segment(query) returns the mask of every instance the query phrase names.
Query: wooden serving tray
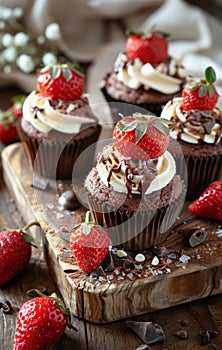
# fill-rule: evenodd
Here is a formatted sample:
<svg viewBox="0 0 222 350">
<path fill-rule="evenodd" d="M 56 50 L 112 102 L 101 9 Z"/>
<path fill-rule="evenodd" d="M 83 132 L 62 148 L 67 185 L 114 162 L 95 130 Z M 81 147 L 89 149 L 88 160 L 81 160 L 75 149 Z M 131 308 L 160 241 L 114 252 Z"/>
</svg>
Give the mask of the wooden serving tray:
<svg viewBox="0 0 222 350">
<path fill-rule="evenodd" d="M 76 317 L 97 323 L 106 323 L 142 314 L 199 299 L 222 292 L 222 253 L 221 226 L 215 222 L 196 218 L 189 214 L 187 207 L 189 203 L 185 203 L 184 207 L 172 233 L 168 240 L 156 249 L 145 252 L 146 260 L 142 269 L 133 274 L 110 272 L 105 276 L 89 276 L 80 271 L 69 250 L 69 233 L 74 226 L 83 220 L 86 209 L 82 207 L 72 213 L 58 206 L 58 189 L 66 188 L 67 184 L 62 182 L 55 184 L 49 183 L 48 187 L 44 190 L 33 187 L 33 170 L 26 158 L 21 143 L 16 143 L 5 148 L 2 153 L 3 170 L 5 182 L 15 200 L 19 210 L 27 222 L 35 220 L 39 221 L 43 234 L 44 249 L 51 272 L 57 284 L 66 305 Z M 188 243 L 187 235 L 190 229 L 198 227 L 207 229 L 207 236 L 204 242 L 192 248 Z M 162 264 L 155 265 L 152 261 L 156 255 Z M 161 254 L 166 250 L 170 253 L 163 258 Z M 107 277 L 111 275 L 112 279 Z"/>
</svg>

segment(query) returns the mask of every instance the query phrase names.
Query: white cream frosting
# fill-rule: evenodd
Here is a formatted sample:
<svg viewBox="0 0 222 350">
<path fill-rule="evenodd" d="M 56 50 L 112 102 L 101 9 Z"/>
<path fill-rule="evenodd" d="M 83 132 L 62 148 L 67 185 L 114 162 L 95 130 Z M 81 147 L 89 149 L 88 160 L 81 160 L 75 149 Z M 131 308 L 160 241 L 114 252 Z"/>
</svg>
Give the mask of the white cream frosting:
<svg viewBox="0 0 222 350">
<path fill-rule="evenodd" d="M 102 154 L 102 159 L 98 162 L 96 167 L 101 180 L 107 187 L 110 185 L 112 186 L 114 191 L 128 194 L 128 189 L 126 185 L 126 169 L 129 165 L 131 169 L 136 169 L 137 165 L 131 159 L 125 158 L 123 156 L 115 147 L 114 145 L 109 145 L 103 149 Z M 153 192 L 161 189 L 165 187 L 172 179 L 176 173 L 176 169 L 175 162 L 171 154 L 167 150 L 162 156 L 158 158 L 157 165 L 157 174 L 144 194 L 149 194 Z M 130 180 L 132 187 L 131 194 L 141 194 L 138 190 L 141 186 L 143 181 L 143 175 L 133 175 L 130 171 L 127 176 Z M 118 172 L 113 172 L 111 168 L 118 167 L 119 164 L 121 164 L 120 168 Z M 111 178 L 108 177 L 111 172 Z M 104 159 L 109 161 L 104 162 Z"/>
<path fill-rule="evenodd" d="M 154 67 L 149 63 L 143 64 L 140 59 L 136 59 L 133 61 L 128 61 L 127 56 L 121 53 L 117 59 L 115 66 L 118 69 L 117 78 L 127 86 L 133 89 L 137 89 L 143 85 L 145 90 L 147 90 L 151 88 L 162 93 L 167 94 L 176 93 L 181 89 L 182 79 L 188 75 L 186 71 L 180 64 L 178 61 L 172 58 L 169 63 L 168 70 L 169 70 L 168 74 L 164 73 L 165 64 L 162 63 Z M 173 77 L 176 73 L 180 78 Z"/>
<path fill-rule="evenodd" d="M 70 109 L 75 109 L 75 106 L 70 103 L 70 105 L 64 114 L 57 110 L 52 107 L 49 102 L 49 98 L 41 96 L 40 94 L 33 90 L 27 97 L 23 105 L 23 118 L 30 122 L 35 128 L 41 132 L 46 133 L 53 129 L 61 132 L 71 134 L 78 133 L 82 124 L 95 122 L 91 118 L 87 118 L 87 117 L 68 114 Z"/>
<path fill-rule="evenodd" d="M 180 98 L 175 98 L 167 103 L 162 110 L 160 118 L 171 120 L 175 123 L 171 128 L 170 132 L 170 136 L 175 139 L 180 139 L 185 142 L 193 144 L 199 144 L 200 139 L 204 142 L 208 144 L 213 144 L 221 142 L 222 136 L 222 125 L 215 121 L 214 125 L 213 125 L 210 133 L 207 133 L 204 127 L 201 123 L 193 125 L 190 121 L 186 119 L 186 114 L 183 112 L 182 103 L 183 100 L 181 96 Z M 218 107 L 215 107 L 212 112 L 222 117 L 222 113 Z"/>
</svg>

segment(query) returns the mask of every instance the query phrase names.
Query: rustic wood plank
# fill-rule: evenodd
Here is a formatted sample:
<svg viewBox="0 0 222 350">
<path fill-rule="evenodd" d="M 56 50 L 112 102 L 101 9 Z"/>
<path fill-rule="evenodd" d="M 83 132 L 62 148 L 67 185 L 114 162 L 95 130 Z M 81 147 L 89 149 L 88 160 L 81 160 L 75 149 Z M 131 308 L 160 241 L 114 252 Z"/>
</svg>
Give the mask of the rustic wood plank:
<svg viewBox="0 0 222 350">
<path fill-rule="evenodd" d="M 3 149 L 3 161 L 5 180 L 16 201 L 19 208 L 26 219 L 33 215 L 40 223 L 44 233 L 48 264 L 65 302 L 70 309 L 74 316 L 93 322 L 104 323 L 138 315 L 151 311 L 157 310 L 220 293 L 222 289 L 222 246 L 215 232 L 219 226 L 215 223 L 203 220 L 196 220 L 195 225 L 205 226 L 209 231 L 206 242 L 194 249 L 186 246 L 184 235 L 176 230 L 172 236 L 164 243 L 165 247 L 182 251 L 192 259 L 188 264 L 179 266 L 178 261 L 173 267 L 171 273 L 154 276 L 150 275 L 145 278 L 130 280 L 124 279 L 124 281 L 112 283 L 100 283 L 94 284 L 89 281 L 86 275 L 80 271 L 73 258 L 69 256 L 68 247 L 69 232 L 62 234 L 62 227 L 72 227 L 84 217 L 85 209 L 81 208 L 71 215 L 59 210 L 57 202 L 58 198 L 54 190 L 46 191 L 35 189 L 31 186 L 32 178 L 32 171 L 27 165 L 22 148 L 20 144 L 15 144 Z M 187 211 L 186 204 L 181 216 L 187 218 L 191 217 Z M 192 227 L 192 222 L 185 226 Z M 56 217 L 59 212 L 60 216 Z"/>
</svg>

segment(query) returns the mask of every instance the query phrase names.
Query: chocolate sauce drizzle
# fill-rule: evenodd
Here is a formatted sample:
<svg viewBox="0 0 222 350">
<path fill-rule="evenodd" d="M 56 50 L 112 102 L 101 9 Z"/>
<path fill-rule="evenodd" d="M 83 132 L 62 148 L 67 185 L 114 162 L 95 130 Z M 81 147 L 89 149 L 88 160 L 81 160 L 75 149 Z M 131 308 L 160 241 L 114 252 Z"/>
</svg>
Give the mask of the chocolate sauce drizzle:
<svg viewBox="0 0 222 350">
<path fill-rule="evenodd" d="M 126 159 L 119 160 L 114 151 L 109 154 L 108 158 L 102 157 L 98 160 L 105 165 L 108 172 L 107 178 L 107 182 L 109 187 L 111 186 L 111 178 L 113 173 L 117 174 L 120 173 L 124 176 L 124 182 L 127 189 L 127 193 L 129 198 L 133 197 L 132 196 L 132 191 L 135 187 L 134 178 L 136 176 L 141 176 L 141 181 L 138 185 L 137 191 L 142 195 L 145 194 L 146 191 L 155 177 L 157 176 L 157 168 L 156 170 L 157 163 L 157 159 L 153 159 L 146 161 L 138 161 L 135 166 L 131 165 L 131 160 L 126 158 Z M 113 158 L 116 164 L 112 165 L 112 160 Z M 125 169 L 125 172 L 121 171 L 123 165 Z M 110 164 L 110 169 L 106 164 Z"/>
<path fill-rule="evenodd" d="M 181 134 L 183 133 L 185 128 L 189 129 L 193 127 L 198 127 L 201 129 L 196 131 L 196 134 L 199 136 L 198 143 L 203 143 L 204 137 L 207 134 L 211 134 L 213 128 L 216 123 L 220 125 L 220 128 L 216 131 L 215 140 L 215 144 L 221 140 L 222 128 L 222 116 L 220 112 L 219 108 L 215 107 L 214 111 L 206 111 L 194 110 L 184 111 L 181 106 L 181 111 L 185 118 L 185 122 L 182 123 L 177 116 L 172 116 L 171 121 L 177 125 L 171 129 L 178 132 L 177 139 L 181 139 Z M 195 134 L 195 129 L 191 129 L 193 134 Z"/>
</svg>

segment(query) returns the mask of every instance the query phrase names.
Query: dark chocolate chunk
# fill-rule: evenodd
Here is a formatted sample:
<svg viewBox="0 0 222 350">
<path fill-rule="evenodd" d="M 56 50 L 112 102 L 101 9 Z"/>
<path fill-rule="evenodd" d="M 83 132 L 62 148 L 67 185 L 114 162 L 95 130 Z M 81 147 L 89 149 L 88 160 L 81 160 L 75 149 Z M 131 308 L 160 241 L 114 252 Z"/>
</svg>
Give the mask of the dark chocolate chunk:
<svg viewBox="0 0 222 350">
<path fill-rule="evenodd" d="M 78 200 L 73 190 L 68 190 L 64 192 L 60 195 L 60 196 L 58 200 L 58 204 L 64 207 L 64 209 L 66 209 L 72 211 L 76 210 L 77 209 L 81 206 L 81 204 Z"/>
<path fill-rule="evenodd" d="M 151 344 L 165 340 L 165 335 L 163 330 L 161 326 L 152 322 L 144 322 L 130 321 L 125 322 L 128 326 L 130 328 L 142 339 L 145 344 Z"/>
<path fill-rule="evenodd" d="M 217 335 L 217 331 L 209 330 L 202 330 L 204 329 L 200 330 L 199 335 L 200 333 L 200 345 L 203 346 L 209 344 L 212 339 Z"/>
<path fill-rule="evenodd" d="M 186 330 L 180 330 L 176 332 L 175 331 L 174 335 L 181 339 L 187 339 L 188 338 L 188 334 Z"/>
</svg>

